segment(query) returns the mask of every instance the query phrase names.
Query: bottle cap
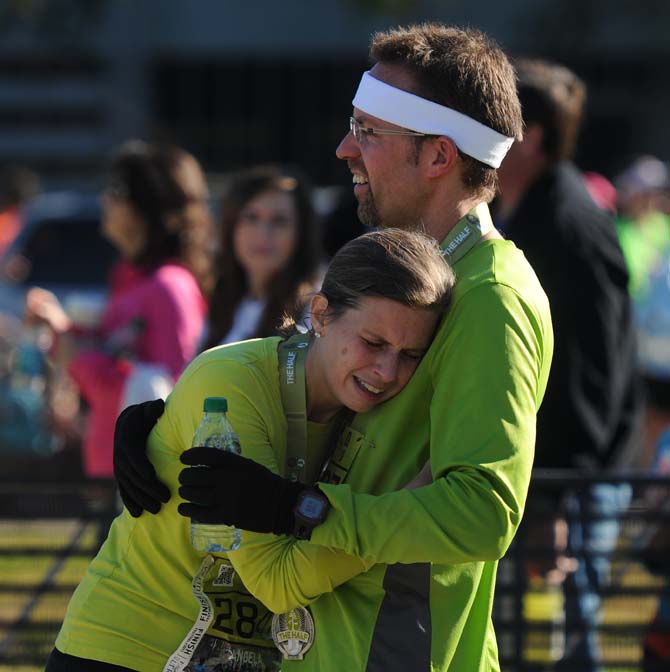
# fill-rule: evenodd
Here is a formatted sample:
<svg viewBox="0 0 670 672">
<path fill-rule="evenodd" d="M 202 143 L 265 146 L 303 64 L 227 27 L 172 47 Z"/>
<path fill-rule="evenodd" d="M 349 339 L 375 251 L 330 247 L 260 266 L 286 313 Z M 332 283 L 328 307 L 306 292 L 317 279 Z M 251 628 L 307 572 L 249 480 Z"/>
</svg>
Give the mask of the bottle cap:
<svg viewBox="0 0 670 672">
<path fill-rule="evenodd" d="M 227 402 L 226 398 L 222 397 L 207 397 L 204 401 L 204 412 L 227 412 L 228 408 Z"/>
</svg>

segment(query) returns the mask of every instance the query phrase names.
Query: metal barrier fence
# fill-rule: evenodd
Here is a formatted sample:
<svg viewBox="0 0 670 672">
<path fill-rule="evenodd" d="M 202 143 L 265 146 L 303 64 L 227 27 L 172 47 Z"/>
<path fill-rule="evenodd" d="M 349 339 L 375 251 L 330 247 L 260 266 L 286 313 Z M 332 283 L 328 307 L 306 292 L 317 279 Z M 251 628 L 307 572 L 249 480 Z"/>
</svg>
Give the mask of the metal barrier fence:
<svg viewBox="0 0 670 672">
<path fill-rule="evenodd" d="M 670 626 L 655 624 L 654 620 L 661 596 L 670 604 L 670 478 L 626 474 L 591 476 L 570 472 L 535 470 L 523 522 L 512 546 L 499 566 L 494 615 L 503 672 L 585 671 L 670 672 L 669 663 L 654 662 L 649 654 L 645 658 L 643 644 L 652 634 L 664 637 L 670 647 Z M 569 543 L 565 551 L 557 554 L 552 541 L 555 519 L 562 521 L 557 536 L 569 531 Z"/>
<path fill-rule="evenodd" d="M 26 482 L 0 483 L 0 670 L 43 670 L 61 624 L 69 598 L 106 535 L 110 523 L 118 509 L 114 484 L 110 481 L 92 481 L 85 483 L 64 483 Z"/>
<path fill-rule="evenodd" d="M 500 564 L 494 614 L 503 672 L 541 672 L 560 669 L 575 672 L 594 669 L 584 654 L 586 641 L 603 661 L 602 671 L 651 672 L 670 668 L 643 661 L 643 640 L 654 632 L 670 637 L 670 632 L 652 623 L 662 594 L 670 601 L 670 479 L 627 475 L 587 478 L 573 473 L 536 472 L 523 523 L 509 552 Z M 0 670 L 42 670 L 51 649 L 70 596 L 102 540 L 118 506 L 113 484 L 109 480 L 83 483 L 0 483 Z M 560 537 L 564 526 L 553 526 L 553 520 L 560 512 L 573 532 L 571 547 L 557 557 L 549 533 L 557 529 Z M 572 619 L 571 608 L 582 599 L 593 613 L 593 618 Z M 592 594 L 579 578 L 585 569 L 600 582 Z M 587 531 L 583 544 L 574 535 L 576 530 Z M 599 488 L 611 497 L 596 497 Z M 576 654 L 561 665 L 573 649 Z M 613 503 L 612 494 L 618 492 L 618 501 Z M 568 578 L 561 583 L 562 570 Z"/>
</svg>

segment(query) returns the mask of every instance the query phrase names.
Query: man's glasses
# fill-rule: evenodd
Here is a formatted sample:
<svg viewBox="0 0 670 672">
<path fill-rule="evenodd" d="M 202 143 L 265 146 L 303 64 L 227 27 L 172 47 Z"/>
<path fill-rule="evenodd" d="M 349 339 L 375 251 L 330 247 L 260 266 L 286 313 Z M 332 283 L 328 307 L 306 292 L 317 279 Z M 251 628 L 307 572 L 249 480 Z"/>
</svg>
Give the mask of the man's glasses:
<svg viewBox="0 0 670 672">
<path fill-rule="evenodd" d="M 380 135 L 394 135 L 403 136 L 426 137 L 430 137 L 430 134 L 408 130 L 382 129 L 361 126 L 357 120 L 353 117 L 349 117 L 349 125 L 350 131 L 358 143 L 362 142 L 363 136 Z"/>
</svg>

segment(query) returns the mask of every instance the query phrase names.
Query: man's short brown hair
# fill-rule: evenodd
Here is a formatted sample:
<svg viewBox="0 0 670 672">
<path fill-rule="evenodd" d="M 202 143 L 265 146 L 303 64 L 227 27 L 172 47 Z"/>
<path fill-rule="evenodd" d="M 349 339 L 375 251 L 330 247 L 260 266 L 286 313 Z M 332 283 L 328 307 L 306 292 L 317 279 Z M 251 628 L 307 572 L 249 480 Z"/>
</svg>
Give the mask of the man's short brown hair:
<svg viewBox="0 0 670 672">
<path fill-rule="evenodd" d="M 544 61 L 527 59 L 517 59 L 515 65 L 519 81 L 518 86 L 525 126 L 536 123 L 544 130 L 542 148 L 550 163 L 573 158 L 586 97 L 586 86 L 580 78 L 565 66 Z"/>
<path fill-rule="evenodd" d="M 370 48 L 370 57 L 375 62 L 405 67 L 414 77 L 417 86 L 412 93 L 465 114 L 506 136 L 520 140 L 522 136 L 521 110 L 516 90 L 515 73 L 507 57 L 494 41 L 480 31 L 450 27 L 436 23 L 424 23 L 377 33 L 373 36 Z M 463 164 L 463 182 L 470 190 L 489 200 L 493 197 L 497 184 L 495 169 L 459 151 Z"/>
</svg>

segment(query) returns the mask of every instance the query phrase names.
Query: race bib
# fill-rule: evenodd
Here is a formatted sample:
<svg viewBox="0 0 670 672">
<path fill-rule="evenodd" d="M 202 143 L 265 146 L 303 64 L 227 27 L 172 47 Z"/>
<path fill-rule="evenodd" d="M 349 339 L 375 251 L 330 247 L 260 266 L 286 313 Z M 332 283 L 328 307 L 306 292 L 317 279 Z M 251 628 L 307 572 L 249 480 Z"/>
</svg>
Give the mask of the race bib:
<svg viewBox="0 0 670 672">
<path fill-rule="evenodd" d="M 272 613 L 259 601 L 248 592 L 229 560 L 207 555 L 193 581 L 193 595 L 200 605 L 200 611 L 197 621 L 179 648 L 168 660 L 163 672 L 276 672 L 280 671 L 281 653 L 275 648 L 272 638 Z"/>
</svg>

